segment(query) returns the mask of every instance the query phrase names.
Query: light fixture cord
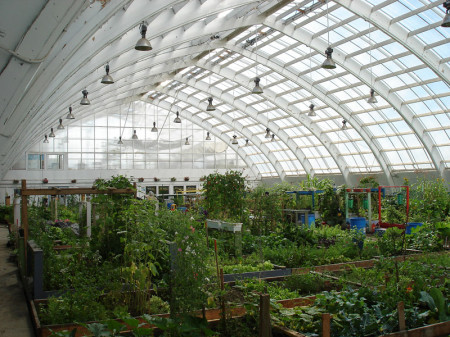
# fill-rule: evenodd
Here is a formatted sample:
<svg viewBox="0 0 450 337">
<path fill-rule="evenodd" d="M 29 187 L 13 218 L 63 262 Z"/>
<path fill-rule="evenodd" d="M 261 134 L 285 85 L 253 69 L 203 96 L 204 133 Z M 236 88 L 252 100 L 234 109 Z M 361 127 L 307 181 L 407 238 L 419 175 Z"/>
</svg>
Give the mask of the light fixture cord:
<svg viewBox="0 0 450 337">
<path fill-rule="evenodd" d="M 329 20 L 329 0 L 325 0 L 327 1 L 327 32 L 328 46 L 330 46 L 330 37 Z"/>
<path fill-rule="evenodd" d="M 373 71 L 371 63 L 372 63 L 372 48 L 371 31 L 371 24 L 369 20 L 369 35 L 368 33 L 369 39 L 369 60 L 371 76 L 370 80 L 371 88 L 372 90 L 373 82 Z"/>
<path fill-rule="evenodd" d="M 127 110 L 126 118 L 125 119 L 124 126 L 121 131 L 120 134 L 121 137 L 123 137 L 123 134 L 126 124 L 129 112 L 132 102 L 131 101 Z M 120 116 L 121 118 L 121 114 L 120 112 Z M 120 123 L 121 125 L 121 120 Z"/>
</svg>

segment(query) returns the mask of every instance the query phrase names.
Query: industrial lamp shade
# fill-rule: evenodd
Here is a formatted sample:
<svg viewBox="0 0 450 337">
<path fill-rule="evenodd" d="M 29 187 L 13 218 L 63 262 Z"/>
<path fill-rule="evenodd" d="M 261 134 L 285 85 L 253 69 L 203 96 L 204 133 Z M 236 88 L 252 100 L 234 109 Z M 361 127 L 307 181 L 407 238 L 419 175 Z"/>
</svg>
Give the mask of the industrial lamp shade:
<svg viewBox="0 0 450 337">
<path fill-rule="evenodd" d="M 90 102 L 87 96 L 88 94 L 88 92 L 85 88 L 82 92 L 83 96 L 82 100 L 80 102 L 81 105 L 90 105 Z"/>
<path fill-rule="evenodd" d="M 211 140 L 210 133 L 211 132 L 207 132 L 207 136 L 206 136 L 205 140 Z"/>
<path fill-rule="evenodd" d="M 190 145 L 188 137 L 186 137 L 185 140 L 185 145 Z"/>
<path fill-rule="evenodd" d="M 43 143 L 49 143 L 48 136 L 46 135 L 45 134 Z"/>
<path fill-rule="evenodd" d="M 153 122 L 153 126 L 151 130 L 151 132 L 157 132 L 158 130 L 156 126 L 156 122 Z"/>
<path fill-rule="evenodd" d="M 122 137 L 120 136 L 119 135 L 119 140 L 117 144 L 119 145 L 123 145 Z"/>
<path fill-rule="evenodd" d="M 348 129 L 347 122 L 348 121 L 344 120 L 342 122 L 342 128 L 340 129 L 344 130 L 347 130 Z"/>
<path fill-rule="evenodd" d="M 72 113 L 72 109 L 73 108 L 69 107 L 69 112 L 67 116 L 66 115 L 66 119 L 75 119 L 74 115 Z"/>
<path fill-rule="evenodd" d="M 109 75 L 109 69 L 110 71 L 109 64 L 107 64 L 105 68 L 106 71 L 106 75 L 104 75 L 101 81 L 102 84 L 113 84 L 114 82 L 113 78 Z"/>
<path fill-rule="evenodd" d="M 245 146 L 248 146 L 249 144 L 249 139 L 245 139 Z"/>
<path fill-rule="evenodd" d="M 441 25 L 441 27 L 446 27 L 446 28 L 450 27 L 450 15 L 448 12 L 444 17 L 443 21 Z"/>
<path fill-rule="evenodd" d="M 325 69 L 335 69 L 336 67 L 336 65 L 332 58 L 333 49 L 330 47 L 328 47 L 325 52 L 326 56 L 326 60 L 323 63 L 321 67 Z"/>
<path fill-rule="evenodd" d="M 233 135 L 232 145 L 233 143 L 233 145 L 237 145 L 238 144 L 237 137 L 236 135 Z"/>
<path fill-rule="evenodd" d="M 62 123 L 63 120 L 61 119 L 59 119 L 59 124 L 57 128 L 59 130 L 63 130 L 64 129 L 64 125 Z"/>
<path fill-rule="evenodd" d="M 271 137 L 271 138 L 272 143 L 275 139 L 275 134 L 272 134 Z"/>
<path fill-rule="evenodd" d="M 446 0 L 443 5 L 446 10 L 446 15 L 444 17 L 443 21 L 441 25 L 441 27 L 446 27 L 446 28 L 450 27 L 450 12 L 449 14 L 450 8 L 450 0 Z"/>
<path fill-rule="evenodd" d="M 254 79 L 255 85 L 255 86 L 252 91 L 253 94 L 262 94 L 263 92 L 263 91 L 259 84 L 260 83 L 260 79 L 261 78 L 257 77 Z"/>
<path fill-rule="evenodd" d="M 209 97 L 208 100 L 209 103 L 206 109 L 206 111 L 215 111 L 215 108 L 213 104 L 212 105 L 213 99 L 212 97 Z"/>
<path fill-rule="evenodd" d="M 176 118 L 174 119 L 174 123 L 181 123 L 181 119 L 179 117 L 179 113 L 177 110 L 176 114 Z"/>
<path fill-rule="evenodd" d="M 314 106 L 315 108 L 314 104 L 311 104 L 309 107 L 309 111 L 308 116 L 312 117 L 315 116 L 316 116 L 316 114 L 314 110 Z"/>
<path fill-rule="evenodd" d="M 148 51 L 152 50 L 152 47 L 149 41 L 149 40 L 146 39 L 146 36 L 147 26 L 145 22 L 142 22 L 141 26 L 140 24 L 140 29 L 141 37 L 137 42 L 135 46 L 135 49 L 141 51 Z"/>
<path fill-rule="evenodd" d="M 51 129 L 51 133 L 50 131 L 49 137 L 50 137 L 54 138 L 55 136 L 55 134 L 52 127 Z"/>
<path fill-rule="evenodd" d="M 138 137 L 135 129 L 132 136 L 132 140 L 138 140 Z"/>
<path fill-rule="evenodd" d="M 367 101 L 367 103 L 374 104 L 372 103 L 377 103 L 377 100 L 375 96 L 375 92 L 374 89 L 371 89 L 370 92 L 370 96 Z"/>
<path fill-rule="evenodd" d="M 271 138 L 270 129 L 268 128 L 266 128 L 266 131 L 265 138 Z"/>
</svg>

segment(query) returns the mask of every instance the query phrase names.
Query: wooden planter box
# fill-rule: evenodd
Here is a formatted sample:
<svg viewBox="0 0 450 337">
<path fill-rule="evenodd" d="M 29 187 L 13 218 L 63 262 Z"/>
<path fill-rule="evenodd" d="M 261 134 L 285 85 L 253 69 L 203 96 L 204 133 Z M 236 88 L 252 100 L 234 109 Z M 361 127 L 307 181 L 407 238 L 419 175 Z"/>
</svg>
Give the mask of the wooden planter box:
<svg viewBox="0 0 450 337">
<path fill-rule="evenodd" d="M 46 300 L 31 300 L 30 305 L 31 318 L 35 331 L 37 337 L 48 337 L 52 335 L 52 333 L 64 331 L 65 330 L 70 331 L 76 328 L 77 330 L 75 337 L 92 336 L 88 329 L 82 326 L 83 323 L 73 323 L 50 325 L 41 325 L 37 312 L 37 305 L 46 302 Z M 305 306 L 312 305 L 315 300 L 315 296 L 310 296 L 308 297 L 277 301 L 279 303 L 286 308 L 292 308 L 298 306 Z M 221 309 L 209 309 L 205 311 L 205 316 L 208 322 L 214 322 L 221 319 Z M 227 308 L 227 317 L 232 318 L 236 318 L 244 316 L 247 310 L 243 307 Z M 159 314 L 150 316 L 154 317 L 169 317 L 169 314 Z M 198 311 L 194 313 L 197 317 L 202 317 L 202 311 Z M 141 327 L 149 328 L 153 326 L 147 324 Z M 95 322 L 87 322 L 87 324 L 93 323 Z M 122 322 L 120 319 L 116 321 Z M 142 324 L 146 322 L 142 320 Z M 291 334 L 286 336 L 292 336 Z"/>
</svg>

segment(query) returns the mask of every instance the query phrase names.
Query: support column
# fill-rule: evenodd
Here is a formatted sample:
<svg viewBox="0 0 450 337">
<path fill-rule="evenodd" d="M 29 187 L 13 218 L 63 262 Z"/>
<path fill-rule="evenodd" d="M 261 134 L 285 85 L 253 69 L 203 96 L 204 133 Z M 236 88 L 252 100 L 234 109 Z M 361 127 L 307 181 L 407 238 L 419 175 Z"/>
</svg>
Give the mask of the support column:
<svg viewBox="0 0 450 337">
<path fill-rule="evenodd" d="M 14 222 L 13 227 L 16 232 L 21 225 L 21 214 L 20 199 L 21 198 L 17 197 L 15 198 L 14 199 Z"/>
<path fill-rule="evenodd" d="M 87 230 L 86 234 L 90 239 L 91 235 L 92 219 L 92 210 L 91 197 L 89 196 L 87 196 L 86 201 L 86 222 Z"/>
</svg>

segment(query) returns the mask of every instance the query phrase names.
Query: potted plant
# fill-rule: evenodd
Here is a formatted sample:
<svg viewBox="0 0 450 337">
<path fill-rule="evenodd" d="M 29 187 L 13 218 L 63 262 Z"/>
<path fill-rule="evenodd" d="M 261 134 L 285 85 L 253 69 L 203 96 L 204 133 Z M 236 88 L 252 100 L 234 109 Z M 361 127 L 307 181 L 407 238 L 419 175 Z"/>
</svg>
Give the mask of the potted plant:
<svg viewBox="0 0 450 337">
<path fill-rule="evenodd" d="M 47 184 L 49 182 L 47 178 L 44 178 L 42 181 L 42 183 Z"/>
<path fill-rule="evenodd" d="M 172 177 L 170 180 L 172 181 L 170 182 L 175 182 L 176 181 L 176 177 Z"/>
<path fill-rule="evenodd" d="M 13 184 L 18 184 L 19 182 L 19 180 L 15 179 L 13 180 Z"/>
<path fill-rule="evenodd" d="M 184 177 L 184 181 L 189 181 L 189 177 Z"/>
<path fill-rule="evenodd" d="M 76 183 L 78 181 L 76 179 L 72 179 L 71 182 L 72 183 Z"/>
<path fill-rule="evenodd" d="M 153 178 L 155 182 L 161 181 L 160 180 L 160 179 L 156 177 Z"/>
<path fill-rule="evenodd" d="M 144 182 L 144 178 L 142 177 L 140 178 L 138 178 L 138 182 Z"/>
</svg>

